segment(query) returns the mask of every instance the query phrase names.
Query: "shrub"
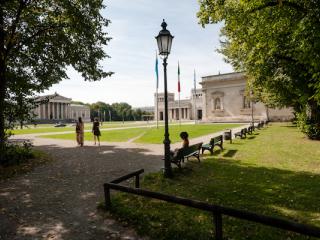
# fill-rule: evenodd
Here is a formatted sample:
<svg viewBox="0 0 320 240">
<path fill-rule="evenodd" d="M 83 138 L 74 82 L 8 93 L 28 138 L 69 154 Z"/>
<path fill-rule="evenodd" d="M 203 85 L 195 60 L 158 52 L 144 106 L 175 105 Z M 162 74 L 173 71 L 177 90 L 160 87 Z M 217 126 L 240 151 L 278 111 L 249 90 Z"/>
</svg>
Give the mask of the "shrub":
<svg viewBox="0 0 320 240">
<path fill-rule="evenodd" d="M 34 154 L 32 150 L 32 144 L 28 141 L 24 141 L 21 143 L 6 142 L 5 149 L 2 160 L 1 165 L 5 166 L 9 166 L 19 164 L 28 160 L 34 158 Z"/>
<path fill-rule="evenodd" d="M 320 123 L 313 122 L 313 121 L 308 118 L 306 113 L 300 113 L 298 114 L 297 115 L 297 124 L 301 131 L 307 135 L 310 139 L 315 140 L 320 140 Z"/>
</svg>

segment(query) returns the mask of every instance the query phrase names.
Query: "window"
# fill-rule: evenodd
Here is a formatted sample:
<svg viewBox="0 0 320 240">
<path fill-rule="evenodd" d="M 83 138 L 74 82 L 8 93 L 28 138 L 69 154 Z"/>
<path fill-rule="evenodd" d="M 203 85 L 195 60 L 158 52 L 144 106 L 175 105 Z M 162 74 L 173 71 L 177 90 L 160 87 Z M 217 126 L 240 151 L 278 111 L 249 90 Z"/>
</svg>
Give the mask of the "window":
<svg viewBox="0 0 320 240">
<path fill-rule="evenodd" d="M 211 105 L 212 111 L 223 112 L 224 110 L 224 92 L 220 91 L 216 91 L 212 93 L 211 94 Z"/>
<path fill-rule="evenodd" d="M 221 110 L 221 102 L 220 98 L 216 98 L 214 101 L 214 109 L 217 110 Z"/>
<path fill-rule="evenodd" d="M 251 108 L 251 103 L 250 99 L 246 96 L 243 96 L 243 109 L 246 109 Z"/>
</svg>

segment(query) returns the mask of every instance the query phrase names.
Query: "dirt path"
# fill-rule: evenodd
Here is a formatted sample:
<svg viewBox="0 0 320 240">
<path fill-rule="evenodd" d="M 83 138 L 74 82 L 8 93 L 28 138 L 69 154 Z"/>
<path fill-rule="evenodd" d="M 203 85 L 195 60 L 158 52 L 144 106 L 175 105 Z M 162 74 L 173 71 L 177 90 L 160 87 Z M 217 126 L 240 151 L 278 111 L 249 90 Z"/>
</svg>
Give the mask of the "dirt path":
<svg viewBox="0 0 320 240">
<path fill-rule="evenodd" d="M 98 203 L 103 200 L 103 183 L 107 181 L 137 169 L 144 168 L 146 172 L 159 171 L 163 165 L 163 145 L 126 143 L 102 143 L 101 147 L 93 146 L 93 142 L 85 142 L 86 146 L 81 148 L 76 146 L 75 141 L 37 138 L 29 135 L 18 135 L 17 138 L 32 138 L 34 145 L 39 149 L 48 153 L 54 158 L 53 162 L 37 168 L 32 172 L 9 180 L 0 182 L 0 240 L 36 240 L 40 239 L 69 240 L 132 239 L 140 239 L 133 230 L 111 219 L 102 219 L 96 209 Z M 221 134 L 221 132 L 189 140 L 190 144 L 209 141 L 210 137 Z M 172 144 L 171 149 L 179 148 L 181 143 Z"/>
<path fill-rule="evenodd" d="M 55 160 L 51 163 L 37 168 L 31 173 L 12 179 L 0 183 L 0 239 L 12 240 L 17 239 L 21 240 L 38 239 L 70 239 L 85 240 L 92 239 L 96 240 L 103 239 L 139 239 L 131 229 L 123 227 L 113 220 L 103 220 L 96 212 L 97 203 L 103 199 L 102 183 L 137 169 L 144 168 L 147 172 L 159 170 L 163 164 L 162 159 L 162 146 L 153 146 L 151 151 L 147 148 L 132 144 L 125 143 L 121 144 L 104 144 L 100 147 L 88 146 L 82 148 L 76 147 L 74 141 L 66 141 L 46 139 L 35 139 L 34 143 L 37 147 L 53 156 Z"/>
</svg>

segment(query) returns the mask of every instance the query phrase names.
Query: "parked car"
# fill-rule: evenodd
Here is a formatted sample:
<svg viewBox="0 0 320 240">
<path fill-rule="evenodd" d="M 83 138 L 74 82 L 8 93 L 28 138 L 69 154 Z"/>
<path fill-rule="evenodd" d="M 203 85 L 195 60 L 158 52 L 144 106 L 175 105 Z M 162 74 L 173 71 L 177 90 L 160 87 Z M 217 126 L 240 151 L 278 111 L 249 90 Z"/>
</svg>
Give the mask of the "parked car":
<svg viewBox="0 0 320 240">
<path fill-rule="evenodd" d="M 53 127 L 65 127 L 67 125 L 63 123 L 58 123 Z"/>
</svg>

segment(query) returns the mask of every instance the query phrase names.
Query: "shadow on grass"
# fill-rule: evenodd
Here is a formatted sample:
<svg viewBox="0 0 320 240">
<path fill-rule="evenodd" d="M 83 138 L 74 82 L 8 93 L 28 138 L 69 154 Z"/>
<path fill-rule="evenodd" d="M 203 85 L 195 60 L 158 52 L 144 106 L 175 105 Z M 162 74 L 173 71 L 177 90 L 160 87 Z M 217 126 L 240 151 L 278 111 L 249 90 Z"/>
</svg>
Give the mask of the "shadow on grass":
<svg viewBox="0 0 320 240">
<path fill-rule="evenodd" d="M 255 139 L 257 137 L 255 136 L 250 135 L 246 138 L 249 139 Z"/>
<path fill-rule="evenodd" d="M 280 127 L 291 128 L 297 128 L 297 126 L 295 125 L 280 125 Z"/>
<path fill-rule="evenodd" d="M 229 207 L 246 210 L 260 214 L 279 217 L 294 221 L 320 226 L 320 210 L 318 202 L 320 191 L 318 184 L 320 180 L 320 175 L 303 172 L 297 172 L 273 168 L 259 167 L 246 164 L 241 164 L 241 160 L 232 160 L 211 158 L 199 164 L 186 164 L 193 169 L 175 171 L 174 179 L 165 179 L 159 174 L 150 175 L 142 182 L 142 188 L 146 189 Z M 135 225 L 141 234 L 147 234 L 153 239 L 209 239 L 213 237 L 212 215 L 203 212 L 160 201 L 143 198 L 125 194 L 115 195 L 113 213 L 119 216 Z M 297 234 L 227 217 L 223 217 L 225 239 L 312 239 Z M 167 230 L 162 230 L 165 225 Z"/>
<path fill-rule="evenodd" d="M 223 156 L 223 157 L 227 157 L 230 158 L 234 156 L 237 152 L 239 150 L 228 150 Z"/>
</svg>

